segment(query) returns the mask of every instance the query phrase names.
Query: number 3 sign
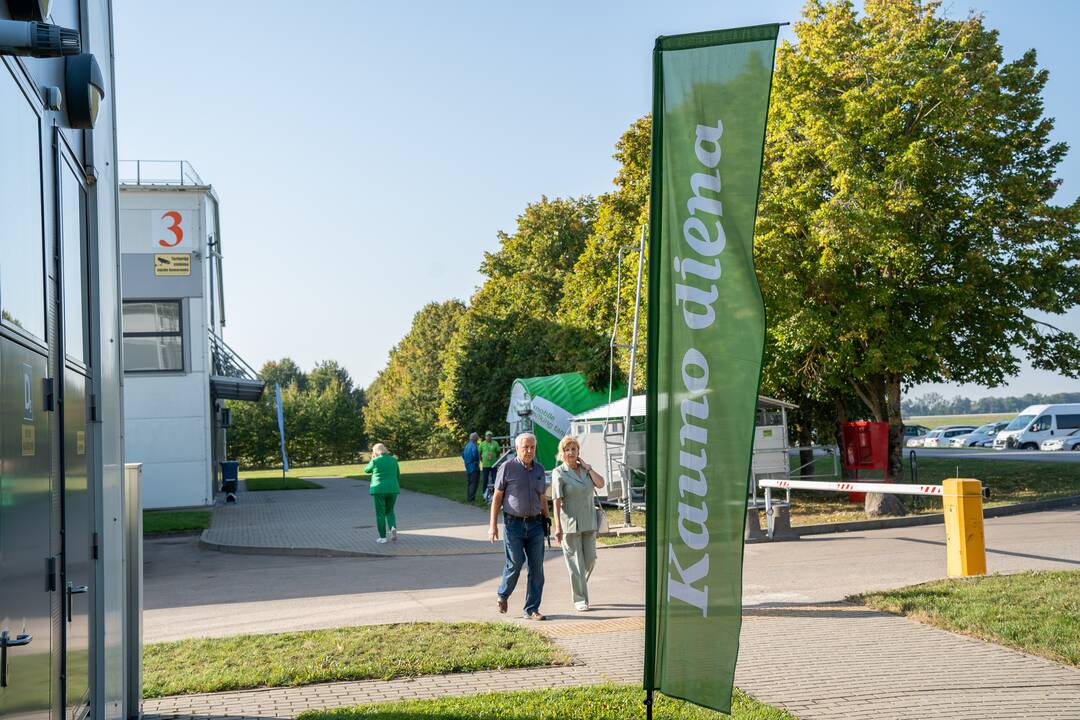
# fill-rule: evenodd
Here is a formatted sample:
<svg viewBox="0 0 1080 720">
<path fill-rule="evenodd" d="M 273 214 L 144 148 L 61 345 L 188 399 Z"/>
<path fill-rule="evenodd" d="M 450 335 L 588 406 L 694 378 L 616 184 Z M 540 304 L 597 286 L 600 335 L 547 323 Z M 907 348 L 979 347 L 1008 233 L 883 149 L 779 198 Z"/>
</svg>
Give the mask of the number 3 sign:
<svg viewBox="0 0 1080 720">
<path fill-rule="evenodd" d="M 184 237 L 184 231 L 182 225 L 183 221 L 183 217 L 181 213 L 173 210 L 163 213 L 161 217 L 160 230 L 161 234 L 157 241 L 157 245 L 163 248 L 174 249 L 179 247 L 183 241 Z"/>
</svg>

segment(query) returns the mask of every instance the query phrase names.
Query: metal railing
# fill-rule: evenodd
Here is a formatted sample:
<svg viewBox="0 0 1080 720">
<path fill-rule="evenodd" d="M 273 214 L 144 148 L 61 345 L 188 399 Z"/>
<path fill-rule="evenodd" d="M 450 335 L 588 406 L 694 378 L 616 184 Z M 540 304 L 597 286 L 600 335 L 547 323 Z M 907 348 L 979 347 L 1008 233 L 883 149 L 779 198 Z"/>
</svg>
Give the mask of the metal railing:
<svg viewBox="0 0 1080 720">
<path fill-rule="evenodd" d="M 184 187 L 206 186 L 204 182 L 188 161 L 181 160 L 119 160 L 119 181 L 121 185 L 147 186 L 152 185 L 160 185 Z"/>
<path fill-rule="evenodd" d="M 254 380 L 258 380 L 258 373 L 249 365 L 232 349 L 227 345 L 223 339 L 212 331 L 208 333 L 211 356 L 212 374 L 218 376 Z"/>
</svg>

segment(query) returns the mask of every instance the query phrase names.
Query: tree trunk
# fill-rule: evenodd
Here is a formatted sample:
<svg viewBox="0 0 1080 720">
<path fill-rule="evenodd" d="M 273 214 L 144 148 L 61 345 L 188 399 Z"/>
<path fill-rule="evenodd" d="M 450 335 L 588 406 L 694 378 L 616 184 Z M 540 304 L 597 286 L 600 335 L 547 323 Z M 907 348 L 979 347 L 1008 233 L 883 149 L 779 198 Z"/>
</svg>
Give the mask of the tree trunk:
<svg viewBox="0 0 1080 720">
<path fill-rule="evenodd" d="M 900 479 L 900 469 L 902 427 L 900 421 L 900 379 L 897 374 L 881 377 L 875 377 L 864 386 L 856 386 L 856 390 L 873 413 L 875 422 L 889 422 L 886 473 L 886 478 L 895 481 Z M 901 516 L 907 514 L 905 506 L 897 496 L 888 494 L 874 493 L 867 493 L 864 502 L 864 511 L 868 517 L 889 516 Z"/>
<path fill-rule="evenodd" d="M 847 400 L 841 396 L 835 399 L 837 422 L 835 442 L 841 453 L 840 473 L 841 480 L 852 480 L 852 472 L 845 468 L 843 461 L 842 434 L 842 428 L 849 420 L 849 414 Z"/>
<path fill-rule="evenodd" d="M 815 473 L 814 458 L 813 450 L 809 447 L 812 443 L 812 431 L 808 424 L 804 423 L 800 423 L 797 427 L 798 440 L 800 448 L 799 452 L 800 470 L 800 477 L 805 478 L 812 477 Z"/>
<path fill-rule="evenodd" d="M 901 384 L 899 375 L 892 375 L 886 379 L 886 397 L 887 419 L 889 425 L 888 438 L 889 442 L 888 461 L 888 478 L 895 482 L 903 482 L 902 456 L 903 452 L 903 430 L 901 412 Z"/>
</svg>

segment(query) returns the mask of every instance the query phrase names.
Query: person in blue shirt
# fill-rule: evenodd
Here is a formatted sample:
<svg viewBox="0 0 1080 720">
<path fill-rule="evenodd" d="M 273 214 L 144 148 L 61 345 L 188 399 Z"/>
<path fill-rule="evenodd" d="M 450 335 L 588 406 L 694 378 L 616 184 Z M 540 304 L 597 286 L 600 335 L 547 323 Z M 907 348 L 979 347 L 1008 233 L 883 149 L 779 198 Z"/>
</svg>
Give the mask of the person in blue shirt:
<svg viewBox="0 0 1080 720">
<path fill-rule="evenodd" d="M 464 449 L 462 455 L 467 475 L 467 487 L 466 491 L 467 501 L 472 504 L 475 500 L 480 478 L 480 454 L 477 442 L 480 439 L 478 433 L 474 432 L 469 435 L 469 440 Z"/>
</svg>

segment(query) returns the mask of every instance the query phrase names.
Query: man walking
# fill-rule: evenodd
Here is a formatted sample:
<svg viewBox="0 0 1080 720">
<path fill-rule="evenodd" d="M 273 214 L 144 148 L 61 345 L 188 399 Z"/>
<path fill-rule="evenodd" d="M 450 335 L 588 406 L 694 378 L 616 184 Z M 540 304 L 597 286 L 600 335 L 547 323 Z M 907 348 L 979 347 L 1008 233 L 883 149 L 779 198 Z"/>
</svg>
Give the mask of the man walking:
<svg viewBox="0 0 1080 720">
<path fill-rule="evenodd" d="M 475 501 L 477 489 L 479 484 L 480 476 L 480 454 L 477 442 L 479 438 L 477 432 L 472 432 L 469 437 L 469 440 L 464 449 L 462 455 L 467 475 L 467 502 L 471 503 Z"/>
<path fill-rule="evenodd" d="M 493 434 L 490 430 L 485 433 L 485 439 L 479 443 L 480 457 L 482 476 L 483 496 L 486 501 L 490 501 L 490 495 L 495 478 L 495 463 L 497 462 L 500 452 L 500 446 L 498 442 L 493 439 Z"/>
<path fill-rule="evenodd" d="M 497 591 L 497 606 L 500 613 L 507 612 L 508 600 L 516 585 L 523 565 L 528 563 L 528 575 L 524 611 L 525 618 L 539 621 L 547 619 L 539 612 L 544 582 L 544 522 L 548 512 L 546 493 L 545 470 L 536 459 L 536 438 L 531 432 L 517 435 L 515 442 L 517 456 L 503 463 L 497 474 L 490 515 L 489 538 L 493 544 L 499 537 L 497 522 L 499 511 L 503 513 L 505 565 L 500 585 Z"/>
</svg>

